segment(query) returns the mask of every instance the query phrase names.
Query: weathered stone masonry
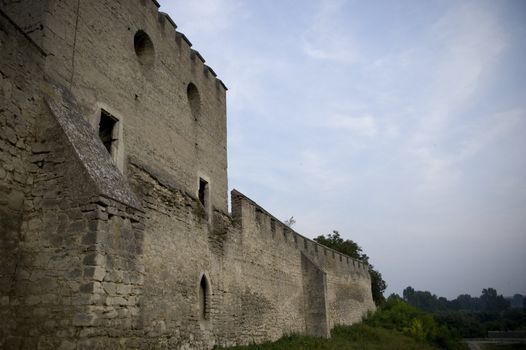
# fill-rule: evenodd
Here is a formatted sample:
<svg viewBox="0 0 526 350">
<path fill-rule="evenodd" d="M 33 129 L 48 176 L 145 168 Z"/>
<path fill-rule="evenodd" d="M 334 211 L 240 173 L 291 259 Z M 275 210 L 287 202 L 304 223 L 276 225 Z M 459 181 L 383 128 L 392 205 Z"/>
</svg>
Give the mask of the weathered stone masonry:
<svg viewBox="0 0 526 350">
<path fill-rule="evenodd" d="M 358 322 L 366 311 L 374 309 L 367 266 L 320 245 L 296 233 L 250 199 L 235 190 L 231 193 L 232 213 L 227 206 L 226 88 L 168 16 L 158 11 L 158 3 L 150 0 L 113 1 L 108 0 L 0 0 L 0 319 L 0 349 L 55 349 L 132 348 L 208 349 L 216 345 L 231 345 L 273 340 L 293 331 L 326 337 L 334 325 Z M 104 122 L 105 132 L 105 144 L 99 137 Z"/>
</svg>

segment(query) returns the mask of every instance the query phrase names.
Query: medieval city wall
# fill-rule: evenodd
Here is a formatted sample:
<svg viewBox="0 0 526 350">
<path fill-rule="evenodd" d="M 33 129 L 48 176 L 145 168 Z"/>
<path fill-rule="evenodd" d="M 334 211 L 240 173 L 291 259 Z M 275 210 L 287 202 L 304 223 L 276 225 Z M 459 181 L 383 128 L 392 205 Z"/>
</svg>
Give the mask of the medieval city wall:
<svg viewBox="0 0 526 350">
<path fill-rule="evenodd" d="M 155 1 L 42 1 L 36 6 L 34 1 L 24 0 L 3 8 L 16 12 L 25 3 L 29 12 L 14 14 L 20 25 L 0 12 L 1 105 L 0 112 L 0 222 L 0 316 L 7 321 L 0 326 L 0 346 L 9 349 L 103 349 L 159 348 L 208 349 L 218 345 L 246 344 L 276 339 L 290 332 L 326 336 L 334 325 L 356 323 L 368 311 L 374 309 L 367 266 L 296 233 L 250 199 L 236 191 L 232 191 L 232 214 L 227 212 L 225 87 L 166 15 L 159 13 Z M 101 108 L 119 119 L 117 157 L 111 158 L 97 134 Z M 146 63 L 134 52 L 134 34 L 140 29 L 146 31 L 154 44 L 155 60 Z M 206 178 L 210 185 L 209 206 L 203 206 L 197 194 L 199 176 Z M 191 81 L 198 88 L 200 114 L 193 114 L 186 88 Z M 205 307 L 201 308 L 200 283 L 207 281 Z"/>
<path fill-rule="evenodd" d="M 41 99 L 38 93 L 39 83 L 42 79 L 43 53 L 4 13 L 0 11 L 0 81 L 0 320 L 0 339 L 4 339 L 16 330 L 16 319 L 15 304 L 10 296 L 17 287 L 16 277 L 19 264 L 20 231 L 24 219 L 25 199 L 29 194 L 28 186 L 35 180 L 29 173 L 28 160 L 31 156 L 32 131 L 36 117 L 39 113 Z"/>
<path fill-rule="evenodd" d="M 133 166 L 132 185 L 140 195 L 146 211 L 144 251 L 145 279 L 141 312 L 145 335 L 144 341 L 153 346 L 191 347 L 246 344 L 278 339 L 285 334 L 306 332 L 327 337 L 333 325 L 359 322 L 368 311 L 375 310 L 370 291 L 370 278 L 365 265 L 306 238 L 293 231 L 252 201 L 235 190 L 232 194 L 232 218 L 216 211 L 210 225 L 206 212 L 197 200 L 177 188 L 164 173 L 156 173 L 146 167 Z M 199 319 L 198 287 L 203 274 L 210 281 L 209 320 Z M 338 299 L 353 297 L 353 301 Z M 308 315 L 316 310 L 318 315 Z"/>
<path fill-rule="evenodd" d="M 304 286 L 300 283 L 312 277 L 305 275 L 305 268 L 312 264 L 325 273 L 326 285 L 325 300 L 315 300 L 315 304 L 326 303 L 327 326 L 328 330 L 339 324 L 351 324 L 360 321 L 365 314 L 375 308 L 370 289 L 370 278 L 367 265 L 331 249 L 303 236 L 284 224 L 250 199 L 235 190 L 232 195 L 232 213 L 235 223 L 240 224 L 242 235 L 239 244 L 242 250 L 253 249 L 252 255 L 258 262 L 260 275 L 254 279 L 272 277 L 272 271 L 281 270 L 285 266 L 294 270 L 292 274 L 300 276 L 299 290 L 295 287 L 295 292 L 304 295 L 308 294 L 300 289 Z M 305 318 L 307 309 L 305 305 L 312 304 L 312 300 L 301 299 L 296 301 L 296 306 L 300 311 L 301 318 Z M 310 262 L 306 267 L 302 260 L 302 255 Z M 307 289 L 314 289 L 317 285 L 307 285 Z M 267 284 L 273 287 L 280 284 L 273 282 Z M 281 298 L 272 299 L 280 303 Z M 283 262 L 284 257 L 291 260 Z M 317 328 L 314 333 L 321 331 Z"/>
<path fill-rule="evenodd" d="M 137 324 L 136 296 L 140 294 L 143 268 L 136 258 L 141 255 L 142 241 L 141 211 L 137 209 L 138 203 L 118 190 L 126 187 L 123 177 L 115 167 L 101 143 L 96 139 L 92 128 L 72 103 L 63 100 L 62 94 L 44 81 L 44 61 L 46 54 L 9 18 L 0 11 L 0 59 L 1 63 L 0 154 L 0 310 L 0 347 L 7 349 L 59 349 L 83 348 L 82 338 L 87 339 L 98 333 L 106 336 L 118 333 L 129 334 L 133 324 Z M 109 187 L 112 192 L 111 197 L 103 196 Z M 102 178 L 94 175 L 94 171 L 105 174 Z M 85 348 L 92 344 L 90 339 Z"/>
</svg>

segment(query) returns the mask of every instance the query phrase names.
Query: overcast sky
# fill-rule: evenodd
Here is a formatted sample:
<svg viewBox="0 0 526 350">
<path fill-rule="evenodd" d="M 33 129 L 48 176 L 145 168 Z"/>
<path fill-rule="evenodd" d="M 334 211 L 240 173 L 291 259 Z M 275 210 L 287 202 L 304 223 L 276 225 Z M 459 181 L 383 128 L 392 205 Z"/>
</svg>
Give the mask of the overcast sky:
<svg viewBox="0 0 526 350">
<path fill-rule="evenodd" d="M 526 0 L 476 1 L 225 0 L 161 0 L 161 10 L 169 14 L 228 87 L 228 112 L 229 187 L 240 190 L 282 220 L 295 216 L 295 230 L 311 238 L 336 230 L 361 245 L 389 284 L 388 293 L 400 293 L 408 285 L 452 299 L 463 292 L 478 296 L 483 288 L 493 287 L 506 295 L 526 292 Z"/>
</svg>

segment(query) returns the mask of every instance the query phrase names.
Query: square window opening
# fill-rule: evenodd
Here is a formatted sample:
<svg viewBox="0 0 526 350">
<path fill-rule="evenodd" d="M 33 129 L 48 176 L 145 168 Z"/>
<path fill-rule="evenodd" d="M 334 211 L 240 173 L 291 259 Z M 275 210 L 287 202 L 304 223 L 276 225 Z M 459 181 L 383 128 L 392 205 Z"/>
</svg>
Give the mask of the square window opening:
<svg viewBox="0 0 526 350">
<path fill-rule="evenodd" d="M 206 208 L 208 205 L 208 182 L 201 178 L 199 180 L 199 188 L 198 195 L 200 203 Z"/>
<path fill-rule="evenodd" d="M 101 113 L 99 127 L 99 136 L 104 146 L 111 155 L 114 153 L 113 148 L 114 142 L 118 139 L 115 137 L 116 131 L 116 126 L 119 120 L 104 110 L 101 110 Z"/>
</svg>

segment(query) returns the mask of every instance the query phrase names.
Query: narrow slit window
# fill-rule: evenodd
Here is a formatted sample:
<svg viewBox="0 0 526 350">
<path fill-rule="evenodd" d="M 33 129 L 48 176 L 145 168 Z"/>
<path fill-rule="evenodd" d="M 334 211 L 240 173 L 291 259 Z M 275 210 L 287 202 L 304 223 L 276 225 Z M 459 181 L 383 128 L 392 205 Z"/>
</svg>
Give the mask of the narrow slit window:
<svg viewBox="0 0 526 350">
<path fill-rule="evenodd" d="M 200 178 L 199 183 L 199 189 L 198 194 L 199 200 L 204 207 L 206 208 L 208 203 L 208 183 L 204 179 Z"/>
<path fill-rule="evenodd" d="M 204 275 L 201 279 L 200 283 L 199 294 L 199 304 L 200 320 L 208 320 L 209 318 L 209 290 L 208 281 L 207 281 L 205 276 Z"/>
<path fill-rule="evenodd" d="M 113 144 L 116 139 L 115 135 L 116 131 L 115 129 L 118 121 L 117 119 L 107 112 L 101 109 L 101 114 L 99 126 L 99 136 L 103 144 L 109 153 L 113 156 Z"/>
</svg>

